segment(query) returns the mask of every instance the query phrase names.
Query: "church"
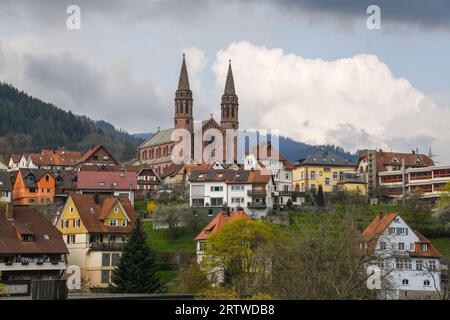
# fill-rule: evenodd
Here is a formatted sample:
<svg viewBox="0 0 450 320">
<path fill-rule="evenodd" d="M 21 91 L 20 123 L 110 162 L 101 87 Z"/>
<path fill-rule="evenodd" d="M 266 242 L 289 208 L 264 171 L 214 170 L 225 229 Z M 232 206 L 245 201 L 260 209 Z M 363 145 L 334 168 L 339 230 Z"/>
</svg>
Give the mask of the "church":
<svg viewBox="0 0 450 320">
<path fill-rule="evenodd" d="M 194 123 L 193 110 L 193 94 L 190 87 L 185 55 L 183 54 L 182 64 L 179 79 L 178 88 L 175 93 L 174 116 L 174 127 L 166 130 L 159 130 L 138 147 L 138 164 L 146 165 L 150 167 L 159 175 L 163 175 L 169 166 L 173 164 L 171 156 L 174 147 L 178 142 L 172 140 L 172 135 L 175 129 L 183 129 L 188 130 L 192 137 L 192 141 L 194 141 L 194 135 L 199 131 L 204 132 L 209 129 L 214 128 L 221 132 L 224 143 L 223 151 L 226 155 L 226 130 L 233 130 L 236 134 L 239 128 L 238 113 L 238 97 L 235 91 L 235 87 L 230 59 L 226 80 L 224 92 L 221 102 L 221 119 L 220 124 L 214 119 L 212 115 L 209 119 Z M 236 160 L 237 148 L 237 138 L 234 138 L 233 150 L 234 158 Z M 190 158 L 194 160 L 194 148 L 192 148 Z M 202 148 L 206 145 L 211 142 L 202 142 Z"/>
</svg>

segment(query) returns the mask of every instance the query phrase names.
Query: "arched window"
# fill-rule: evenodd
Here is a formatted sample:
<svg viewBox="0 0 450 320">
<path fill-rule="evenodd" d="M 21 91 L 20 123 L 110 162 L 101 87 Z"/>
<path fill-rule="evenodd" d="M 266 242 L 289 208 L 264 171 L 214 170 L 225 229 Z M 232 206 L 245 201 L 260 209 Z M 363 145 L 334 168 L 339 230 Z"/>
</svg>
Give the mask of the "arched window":
<svg viewBox="0 0 450 320">
<path fill-rule="evenodd" d="M 234 106 L 231 111 L 232 111 L 232 118 L 234 118 L 234 114 L 235 114 L 234 110 Z"/>
</svg>

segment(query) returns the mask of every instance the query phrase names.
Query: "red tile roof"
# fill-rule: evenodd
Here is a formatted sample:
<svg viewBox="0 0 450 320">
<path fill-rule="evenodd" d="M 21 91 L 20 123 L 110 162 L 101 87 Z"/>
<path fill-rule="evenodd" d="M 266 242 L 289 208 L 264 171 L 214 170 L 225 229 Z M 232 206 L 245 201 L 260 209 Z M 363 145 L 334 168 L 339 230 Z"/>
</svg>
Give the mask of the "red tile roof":
<svg viewBox="0 0 450 320">
<path fill-rule="evenodd" d="M 44 215 L 32 207 L 26 206 L 14 206 L 13 220 L 6 219 L 5 214 L 5 207 L 0 208 L 0 254 L 67 254 L 68 251 L 61 234 L 54 225 L 50 221 L 46 219 Z M 34 235 L 34 241 L 21 241 L 19 234 L 30 234 Z"/>
<path fill-rule="evenodd" d="M 409 252 L 410 256 L 414 257 L 435 258 L 441 258 L 442 256 L 439 252 L 426 237 L 416 230 L 414 230 L 414 232 L 417 236 L 419 238 L 419 242 L 415 242 L 415 249 L 413 252 Z M 422 247 L 423 243 L 427 245 L 427 251 L 423 252 Z"/>
<path fill-rule="evenodd" d="M 19 162 L 21 159 L 22 155 L 18 154 L 12 154 L 11 156 L 11 160 L 12 159 L 14 163 L 19 163 Z"/>
<path fill-rule="evenodd" d="M 377 171 L 382 172 L 387 171 L 387 166 L 394 163 L 393 161 L 396 157 L 399 161 L 399 165 L 401 165 L 403 158 L 405 161 L 405 167 L 422 167 L 433 166 L 434 162 L 429 156 L 424 154 L 391 152 L 378 151 L 376 155 L 377 163 Z M 367 158 L 367 150 L 361 153 L 359 159 L 361 160 Z M 418 163 L 415 161 L 419 161 Z"/>
<path fill-rule="evenodd" d="M 111 158 L 114 162 L 118 163 L 116 159 L 111 154 L 103 145 L 96 145 L 86 152 L 81 158 L 79 162 L 81 164 L 85 162 L 90 159 L 93 155 L 101 149 L 104 149 L 106 153 L 108 153 Z"/>
<path fill-rule="evenodd" d="M 236 211 L 228 215 L 223 211 L 220 211 L 214 218 L 197 236 L 195 239 L 196 241 L 201 240 L 206 240 L 212 233 L 216 232 L 226 224 L 229 222 L 239 218 L 250 219 L 252 219 L 243 211 Z"/>
<path fill-rule="evenodd" d="M 136 213 L 129 199 L 124 197 L 100 196 L 98 198 L 98 203 L 95 202 L 95 196 L 93 195 L 79 194 L 71 193 L 70 196 L 74 202 L 83 224 L 89 232 L 96 233 L 114 233 L 125 234 L 130 232 L 136 220 Z M 119 200 L 131 221 L 126 227 L 120 226 L 106 226 L 103 222 L 107 214 L 117 201 Z"/>
<path fill-rule="evenodd" d="M 135 172 L 109 171 L 79 171 L 78 173 L 77 188 L 81 190 L 137 190 L 137 178 Z"/>
<path fill-rule="evenodd" d="M 362 240 L 364 241 L 368 241 L 377 238 L 391 223 L 397 216 L 399 214 L 396 212 L 385 215 L 379 215 L 372 220 L 372 221 L 363 232 L 362 235 Z"/>
<path fill-rule="evenodd" d="M 72 166 L 76 165 L 79 161 L 81 157 L 81 153 L 77 151 L 65 151 L 43 150 L 39 153 L 32 153 L 29 155 L 34 165 L 41 166 Z"/>
</svg>

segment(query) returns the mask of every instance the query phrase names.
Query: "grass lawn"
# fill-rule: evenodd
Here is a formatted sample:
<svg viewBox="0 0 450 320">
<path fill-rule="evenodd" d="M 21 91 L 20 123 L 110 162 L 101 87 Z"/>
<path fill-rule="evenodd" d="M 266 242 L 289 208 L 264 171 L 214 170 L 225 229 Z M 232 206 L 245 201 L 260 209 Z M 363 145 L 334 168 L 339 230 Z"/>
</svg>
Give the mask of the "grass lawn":
<svg viewBox="0 0 450 320">
<path fill-rule="evenodd" d="M 446 257 L 450 258 L 450 238 L 446 237 L 444 238 L 438 238 L 430 239 L 430 240 L 432 243 L 441 254 Z"/>
<path fill-rule="evenodd" d="M 193 233 L 189 230 L 185 228 L 179 228 L 179 235 L 177 239 L 170 239 L 168 229 L 163 229 L 153 230 L 152 223 L 151 221 L 144 221 L 144 228 L 147 234 L 147 241 L 155 251 L 167 253 L 174 253 L 178 251 L 195 251 L 195 243 L 194 238 L 198 235 Z"/>
</svg>

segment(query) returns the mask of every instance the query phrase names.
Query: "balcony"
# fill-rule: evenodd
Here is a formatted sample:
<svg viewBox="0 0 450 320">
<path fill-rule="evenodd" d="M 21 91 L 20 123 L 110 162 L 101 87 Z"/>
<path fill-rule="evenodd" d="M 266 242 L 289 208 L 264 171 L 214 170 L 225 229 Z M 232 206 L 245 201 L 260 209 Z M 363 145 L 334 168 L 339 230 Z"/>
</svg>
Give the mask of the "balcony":
<svg viewBox="0 0 450 320">
<path fill-rule="evenodd" d="M 253 197 L 261 197 L 265 198 L 267 193 L 266 192 L 265 190 L 248 190 L 247 193 L 248 196 Z"/>
<path fill-rule="evenodd" d="M 265 202 L 248 202 L 247 205 L 248 208 L 253 209 L 263 209 L 267 208 L 267 206 Z"/>
<path fill-rule="evenodd" d="M 95 251 L 122 251 L 124 246 L 124 243 L 101 243 L 93 242 L 89 244 L 89 246 L 90 250 Z"/>
<path fill-rule="evenodd" d="M 29 271 L 40 270 L 63 270 L 66 268 L 66 264 L 62 257 L 25 257 L 11 257 L 0 259 L 0 271 L 24 271 L 31 270 Z"/>
<path fill-rule="evenodd" d="M 283 196 L 298 197 L 305 197 L 305 192 L 295 191 L 279 191 L 278 194 L 279 196 Z"/>
</svg>

